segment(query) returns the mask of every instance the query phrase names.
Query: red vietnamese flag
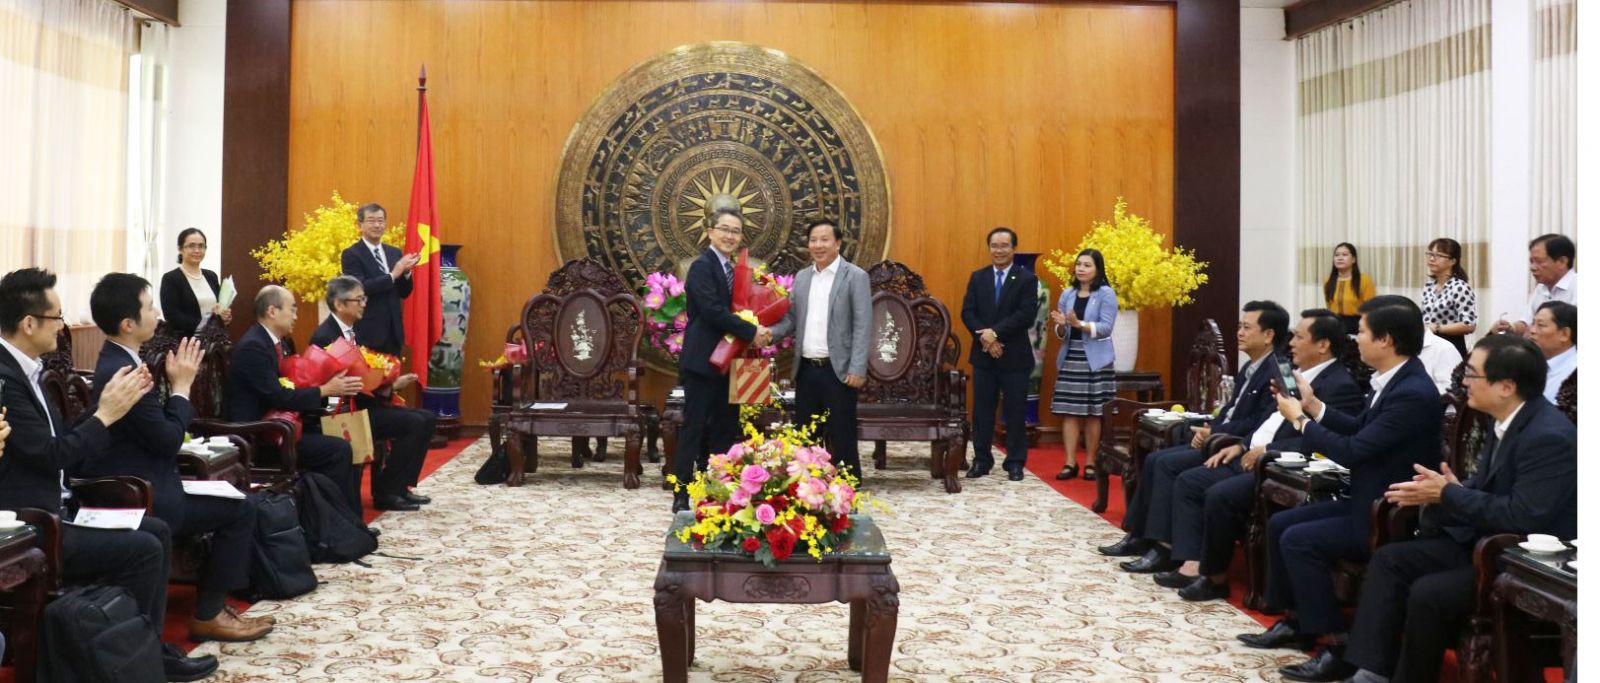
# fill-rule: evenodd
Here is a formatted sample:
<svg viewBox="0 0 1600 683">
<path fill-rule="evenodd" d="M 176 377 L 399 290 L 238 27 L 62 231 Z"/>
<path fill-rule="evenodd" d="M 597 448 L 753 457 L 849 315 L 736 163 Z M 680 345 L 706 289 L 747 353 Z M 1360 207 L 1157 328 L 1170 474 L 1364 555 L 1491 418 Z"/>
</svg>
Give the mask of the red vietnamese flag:
<svg viewBox="0 0 1600 683">
<path fill-rule="evenodd" d="M 417 155 L 406 227 L 404 253 L 419 255 L 418 263 L 411 272 L 413 291 L 405 301 L 403 320 L 407 343 L 411 351 L 411 371 L 417 375 L 419 382 L 425 386 L 428 381 L 428 364 L 432 348 L 442 334 L 442 310 L 440 290 L 439 245 L 437 226 L 438 217 L 431 150 L 431 140 L 424 71 L 419 80 L 419 121 Z"/>
</svg>

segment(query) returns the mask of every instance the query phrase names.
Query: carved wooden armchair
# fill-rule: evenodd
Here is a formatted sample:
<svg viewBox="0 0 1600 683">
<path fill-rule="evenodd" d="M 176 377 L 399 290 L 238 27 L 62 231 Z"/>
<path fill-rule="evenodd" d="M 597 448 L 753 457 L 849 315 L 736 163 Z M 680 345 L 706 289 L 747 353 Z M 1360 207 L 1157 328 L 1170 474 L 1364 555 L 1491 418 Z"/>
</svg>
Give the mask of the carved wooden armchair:
<svg viewBox="0 0 1600 683">
<path fill-rule="evenodd" d="M 1191 343 L 1184 391 L 1177 400 L 1146 403 L 1116 397 L 1103 404 L 1101 438 L 1095 453 L 1096 485 L 1096 498 L 1091 507 L 1094 512 L 1103 512 L 1107 507 L 1109 491 L 1108 474 L 1120 475 L 1125 500 L 1132 500 L 1146 452 L 1135 445 L 1139 416 L 1148 409 L 1170 410 L 1174 405 L 1182 404 L 1191 411 L 1209 413 L 1222 404 L 1220 389 L 1223 377 L 1228 374 L 1228 363 L 1222 336 L 1215 320 L 1206 318 Z"/>
<path fill-rule="evenodd" d="M 920 275 L 899 262 L 883 261 L 867 270 L 874 294 L 872 300 L 873 334 L 869 348 L 868 383 L 861 391 L 858 409 L 858 438 L 874 441 L 874 461 L 876 469 L 886 468 L 886 440 L 926 441 L 932 443 L 928 470 L 933 478 L 942 479 L 947 493 L 959 493 L 969 425 L 965 407 L 966 374 L 955 366 L 960 357 L 960 344 L 951 333 L 950 314 L 943 304 L 930 296 Z"/>
<path fill-rule="evenodd" d="M 503 413 L 501 432 L 508 431 L 515 437 L 509 440 L 510 487 L 523 485 L 526 470 L 538 471 L 537 436 L 624 437 L 624 488 L 639 487 L 640 457 L 644 424 L 639 397 L 639 384 L 642 368 L 636 351 L 643 331 L 643 309 L 634 293 L 617 290 L 621 279 L 593 258 L 570 261 L 553 274 L 545 292 L 526 302 L 521 319 L 522 337 L 529 350 L 529 363 L 522 365 L 512 394 L 520 400 Z M 573 465 L 581 468 L 582 458 L 574 453 Z M 561 408 L 534 407 L 540 404 L 560 404 Z M 604 295 L 596 285 L 613 290 Z"/>
<path fill-rule="evenodd" d="M 185 478 L 205 480 L 210 479 L 229 481 L 242 491 L 248 491 L 251 484 L 251 468 L 258 450 L 277 452 L 283 450 L 282 441 L 292 441 L 292 429 L 287 423 L 267 420 L 250 423 L 230 423 L 216 418 L 222 413 L 223 396 L 232 345 L 219 318 L 212 317 L 196 336 L 200 341 L 205 355 L 188 397 L 196 416 L 188 431 L 198 436 L 224 436 L 239 450 L 239 466 L 221 470 L 211 460 L 185 452 L 178 454 L 179 471 Z M 156 383 L 155 390 L 165 397 L 170 391 L 165 365 L 167 354 L 175 350 L 182 339 L 163 321 L 154 337 L 141 348 L 141 354 Z M 269 479 L 279 473 L 275 470 L 268 473 Z"/>
</svg>

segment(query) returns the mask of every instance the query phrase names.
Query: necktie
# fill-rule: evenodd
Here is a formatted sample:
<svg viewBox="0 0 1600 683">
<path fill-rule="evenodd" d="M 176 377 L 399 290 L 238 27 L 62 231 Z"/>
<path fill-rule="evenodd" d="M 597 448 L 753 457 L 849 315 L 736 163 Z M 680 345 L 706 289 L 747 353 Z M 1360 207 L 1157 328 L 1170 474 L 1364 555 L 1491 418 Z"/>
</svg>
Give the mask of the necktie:
<svg viewBox="0 0 1600 683">
<path fill-rule="evenodd" d="M 725 271 L 726 281 L 730 289 L 733 281 L 733 277 L 734 267 L 730 260 L 729 262 L 725 262 Z"/>
<path fill-rule="evenodd" d="M 996 271 L 994 288 L 995 292 L 995 304 L 999 303 L 1001 291 L 1003 286 L 1004 275 L 1005 275 L 1004 271 Z"/>
<path fill-rule="evenodd" d="M 384 257 L 381 247 L 374 247 L 373 252 L 375 259 L 384 270 L 388 270 L 388 266 Z"/>
<path fill-rule="evenodd" d="M 355 338 L 353 328 L 345 330 L 344 336 L 347 340 L 353 343 L 355 342 Z"/>
<path fill-rule="evenodd" d="M 1491 468 L 1500 443 L 1492 428 L 1486 436 L 1484 446 L 1484 454 L 1478 469 L 1482 476 L 1486 477 Z"/>
</svg>

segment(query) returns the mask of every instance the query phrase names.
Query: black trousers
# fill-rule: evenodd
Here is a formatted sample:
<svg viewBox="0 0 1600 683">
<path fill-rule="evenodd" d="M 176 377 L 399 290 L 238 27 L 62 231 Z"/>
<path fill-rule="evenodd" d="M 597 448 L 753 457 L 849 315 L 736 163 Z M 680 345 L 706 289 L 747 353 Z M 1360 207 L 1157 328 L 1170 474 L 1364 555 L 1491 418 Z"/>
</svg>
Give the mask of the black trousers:
<svg viewBox="0 0 1600 683">
<path fill-rule="evenodd" d="M 1227 572 L 1234 554 L 1234 545 L 1245 540 L 1256 499 L 1255 476 L 1254 472 L 1246 472 L 1227 479 L 1210 487 L 1206 492 L 1203 511 L 1203 531 L 1202 546 L 1199 554 L 1200 566 L 1199 570 L 1202 575 L 1215 575 Z"/>
<path fill-rule="evenodd" d="M 362 514 L 362 509 L 359 488 L 359 470 L 351 464 L 352 456 L 350 445 L 344 439 L 309 432 L 310 424 L 296 445 L 297 465 L 301 470 L 317 472 L 331 479 L 346 496 L 349 506 L 359 518 Z"/>
<path fill-rule="evenodd" d="M 165 509 L 158 507 L 155 512 L 179 537 L 213 532 L 211 548 L 199 580 L 200 604 L 206 610 L 197 610 L 196 617 L 203 620 L 214 617 L 215 613 L 201 614 L 212 607 L 220 609 L 222 599 L 230 592 L 245 588 L 249 581 L 249 573 L 256 521 L 256 507 L 248 501 L 205 496 L 185 495 L 177 505 Z"/>
<path fill-rule="evenodd" d="M 1269 563 L 1267 602 L 1269 608 L 1294 610 L 1298 631 L 1311 636 L 1345 632 L 1345 623 L 1335 597 L 1332 570 L 1339 560 L 1366 560 L 1370 551 L 1368 513 L 1354 514 L 1352 501 L 1343 501 L 1314 503 L 1276 513 L 1268 520 L 1266 532 Z"/>
<path fill-rule="evenodd" d="M 1202 560 L 1202 551 L 1209 532 L 1207 527 L 1211 520 L 1202 513 L 1209 511 L 1207 507 L 1210 491 L 1215 487 L 1235 477 L 1246 479 L 1253 490 L 1254 477 L 1243 472 L 1239 458 L 1227 464 L 1214 468 L 1194 467 L 1180 473 L 1174 483 L 1170 536 L 1173 558 L 1185 561 Z M 1233 545 L 1229 544 L 1228 551 L 1231 555 Z M 1245 513 L 1248 520 L 1248 508 Z"/>
<path fill-rule="evenodd" d="M 1344 659 L 1369 671 L 1389 677 L 1395 683 L 1439 680 L 1443 652 L 1454 644 L 1475 607 L 1474 582 L 1471 548 L 1447 537 L 1433 537 L 1387 544 L 1379 548 L 1369 563 Z"/>
<path fill-rule="evenodd" d="M 1206 458 L 1200 450 L 1185 445 L 1159 450 L 1146 457 L 1133 501 L 1127 507 L 1123 528 L 1137 537 L 1165 541 L 1171 539 L 1174 484 L 1180 474 L 1202 464 Z"/>
<path fill-rule="evenodd" d="M 813 436 L 823 437 L 836 465 L 842 468 L 847 467 L 858 478 L 862 476 L 858 444 L 857 417 L 858 392 L 839 379 L 830 362 L 825 360 L 819 365 L 800 358 L 795 391 L 797 425 L 803 426 L 827 414 L 822 433 Z"/>
<path fill-rule="evenodd" d="M 63 525 L 61 531 L 64 582 L 69 585 L 96 584 L 118 586 L 128 590 L 142 611 L 151 620 L 159 639 L 164 623 L 171 551 L 171 530 L 167 523 L 153 516 L 145 515 L 138 530 L 109 530 Z"/>
<path fill-rule="evenodd" d="M 432 411 L 393 405 L 376 405 L 366 408 L 375 440 L 391 442 L 381 463 L 374 461 L 371 486 L 373 496 L 398 496 L 417 484 L 435 427 L 437 417 Z"/>
<path fill-rule="evenodd" d="M 1003 410 L 1007 437 L 1005 448 L 1006 456 L 1001 467 L 1007 471 L 1024 468 L 1027 455 L 1026 417 L 1028 384 L 1031 370 L 1000 370 L 975 366 L 973 373 L 974 399 L 973 431 L 974 468 L 983 472 L 991 471 L 994 461 L 992 447 L 997 406 Z"/>
<path fill-rule="evenodd" d="M 710 376 L 684 371 L 679 378 L 685 391 L 684 421 L 679 431 L 674 472 L 680 483 L 686 485 L 693 480 L 695 473 L 705 468 L 709 454 L 715 452 L 725 452 L 737 441 L 739 433 L 738 406 L 728 403 L 729 379 L 726 375 Z"/>
</svg>

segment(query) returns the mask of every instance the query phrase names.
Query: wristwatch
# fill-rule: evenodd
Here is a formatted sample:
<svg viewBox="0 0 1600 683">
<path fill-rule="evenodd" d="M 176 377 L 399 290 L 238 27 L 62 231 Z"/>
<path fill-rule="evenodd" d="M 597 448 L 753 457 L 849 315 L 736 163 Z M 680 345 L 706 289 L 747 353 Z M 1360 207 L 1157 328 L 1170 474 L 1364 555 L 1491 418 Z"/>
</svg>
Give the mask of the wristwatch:
<svg viewBox="0 0 1600 683">
<path fill-rule="evenodd" d="M 1308 415 L 1302 414 L 1295 420 L 1295 425 L 1297 429 L 1303 432 L 1306 424 L 1312 421 Z"/>
</svg>

